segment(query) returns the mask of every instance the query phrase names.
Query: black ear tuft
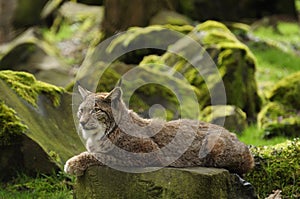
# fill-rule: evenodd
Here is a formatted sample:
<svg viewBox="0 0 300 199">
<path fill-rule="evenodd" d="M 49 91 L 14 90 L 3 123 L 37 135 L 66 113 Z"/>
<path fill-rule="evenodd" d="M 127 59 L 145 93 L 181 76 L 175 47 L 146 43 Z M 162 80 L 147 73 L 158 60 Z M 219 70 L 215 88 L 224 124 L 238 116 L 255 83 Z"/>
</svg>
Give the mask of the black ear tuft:
<svg viewBox="0 0 300 199">
<path fill-rule="evenodd" d="M 106 97 L 105 100 L 109 101 L 114 102 L 120 101 L 122 96 L 122 91 L 120 87 L 118 87 L 114 88 Z"/>
<path fill-rule="evenodd" d="M 84 88 L 79 85 L 78 86 L 78 90 L 83 99 L 85 99 L 87 95 L 91 94 L 93 92 L 91 92 Z"/>
</svg>

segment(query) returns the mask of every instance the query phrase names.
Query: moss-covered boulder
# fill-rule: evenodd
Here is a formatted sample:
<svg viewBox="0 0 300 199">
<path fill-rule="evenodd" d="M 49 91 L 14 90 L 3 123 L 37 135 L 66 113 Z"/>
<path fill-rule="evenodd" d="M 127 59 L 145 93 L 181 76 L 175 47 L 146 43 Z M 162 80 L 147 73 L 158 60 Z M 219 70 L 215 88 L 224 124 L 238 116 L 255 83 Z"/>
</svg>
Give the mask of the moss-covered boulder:
<svg viewBox="0 0 300 199">
<path fill-rule="evenodd" d="M 162 25 L 169 24 L 182 26 L 183 25 L 191 25 L 192 23 L 191 19 L 185 16 L 180 14 L 173 11 L 166 10 L 162 10 L 152 17 L 150 21 L 150 25 L 158 25 L 158 24 Z"/>
<path fill-rule="evenodd" d="M 9 178 L 21 171 L 29 173 L 29 174 L 38 172 L 49 173 L 53 170 L 61 168 L 66 160 L 76 154 L 85 150 L 85 149 L 78 136 L 74 124 L 72 110 L 72 97 L 61 88 L 42 82 L 36 80 L 33 75 L 24 72 L 4 71 L 0 71 L 0 87 L 1 91 L 0 102 L 0 116 L 1 120 L 0 124 L 0 136 L 1 140 L 0 145 L 0 152 L 1 156 L 0 165 L 0 180 Z"/>
<path fill-rule="evenodd" d="M 300 100 L 299 102 L 300 96 L 300 71 L 289 76 L 284 78 L 275 85 L 270 94 L 268 98 L 269 98 L 270 101 L 275 101 L 279 102 L 285 106 L 294 107 L 294 109 L 300 110 Z"/>
<path fill-rule="evenodd" d="M 246 175 L 245 179 L 252 183 L 255 188 L 260 198 L 264 198 L 271 194 L 273 190 L 281 190 L 283 198 L 299 198 L 300 194 L 300 171 L 299 167 L 300 163 L 300 142 L 299 138 L 273 146 L 257 147 L 253 147 L 250 149 L 253 154 L 255 159 L 256 165 L 253 171 Z"/>
<path fill-rule="evenodd" d="M 284 78 L 276 84 L 275 84 L 268 97 L 268 102 L 261 111 L 258 116 L 259 126 L 265 130 L 265 137 L 271 137 L 281 135 L 291 137 L 298 137 L 300 134 L 300 116 L 299 118 L 300 110 L 300 105 L 299 101 L 300 97 L 300 72 L 296 73 Z"/>
<path fill-rule="evenodd" d="M 264 129 L 264 137 L 266 138 L 270 138 L 275 136 L 298 137 L 300 134 L 300 119 L 298 114 L 298 110 L 296 110 L 292 107 L 283 105 L 279 102 L 270 102 L 266 104 L 258 115 L 258 123 L 260 128 Z"/>
<path fill-rule="evenodd" d="M 202 112 L 201 110 L 201 115 L 200 120 L 211 123 L 224 126 L 227 129 L 232 132 L 236 132 L 239 133 L 243 131 L 247 126 L 247 118 L 245 113 L 239 108 L 235 106 L 223 105 L 219 105 L 215 106 L 210 106 L 206 107 Z"/>
<path fill-rule="evenodd" d="M 101 76 L 97 73 L 82 76 L 78 75 L 78 82 L 88 88 L 92 88 L 96 86 L 95 90 L 98 92 L 111 91 L 122 77 L 123 99 L 128 107 L 136 112 L 140 115 L 147 118 L 152 117 L 159 117 L 168 120 L 181 118 L 181 117 L 194 119 L 198 119 L 200 111 L 197 102 L 197 98 L 200 92 L 197 88 L 190 86 L 188 82 L 155 70 L 150 67 L 145 67 L 125 64 L 121 62 L 115 62 L 110 65 L 106 65 L 105 63 L 96 63 L 91 65 L 94 67 L 98 67 L 97 72 L 102 71 Z M 72 90 L 74 83 L 69 86 L 68 90 Z M 92 62 L 92 58 L 91 60 L 86 62 Z"/>
<path fill-rule="evenodd" d="M 257 198 L 254 191 L 253 187 L 248 183 L 239 178 L 237 175 L 231 174 L 226 170 L 213 168 L 201 168 L 203 167 L 177 169 L 173 168 L 164 168 L 157 171 L 144 173 L 128 173 L 115 170 L 107 167 L 95 166 L 91 166 L 86 171 L 84 175 L 78 178 L 75 187 L 75 197 L 79 199 L 88 198 L 101 198 L 105 199 L 114 198 L 137 198 L 141 199 L 148 198 L 166 199 L 201 198 L 213 199 L 218 198 L 223 199 L 227 198 L 238 199 L 236 198 L 252 199 Z"/>
<path fill-rule="evenodd" d="M 199 97 L 199 104 L 202 109 L 211 104 L 210 92 L 220 94 L 216 90 L 224 83 L 227 99 L 227 104 L 236 106 L 242 109 L 247 115 L 247 121 L 256 121 L 257 114 L 260 109 L 261 102 L 257 92 L 257 87 L 255 79 L 255 59 L 253 55 L 246 45 L 242 44 L 230 31 L 224 24 L 213 21 L 208 21 L 193 27 L 189 25 L 183 26 L 172 26 L 168 25 L 162 26 L 157 25 L 144 28 L 131 28 L 124 34 L 112 40 L 105 53 L 115 54 L 126 51 L 134 51 L 119 57 L 119 60 L 133 64 L 138 63 L 142 66 L 151 68 L 159 73 L 171 74 L 175 71 L 181 73 L 188 81 L 192 85 L 202 92 Z M 184 34 L 186 34 L 203 47 L 197 51 L 188 44 L 185 40 Z M 205 70 L 213 70 L 214 61 L 217 66 L 218 72 L 223 79 L 219 79 Z M 146 41 L 151 40 L 151 44 L 147 43 L 145 49 L 138 49 L 138 51 L 134 48 L 144 46 Z M 161 49 L 152 49 L 158 46 L 169 51 L 161 55 Z M 184 56 L 193 62 L 198 62 L 194 66 L 182 57 Z M 210 75 L 205 80 L 200 74 L 201 73 Z M 202 49 L 207 51 L 210 57 L 206 56 Z M 159 67 L 163 65 L 171 67 L 167 71 L 165 67 Z M 199 73 L 198 68 L 204 70 Z M 219 103 L 222 104 L 221 101 L 213 104 L 215 105 Z M 146 54 L 152 54 L 147 58 Z M 176 35 L 175 31 L 179 32 Z M 170 28 L 173 32 L 169 31 Z"/>
<path fill-rule="evenodd" d="M 209 54 L 212 60 L 214 60 L 221 76 L 223 82 L 217 82 L 217 78 L 211 76 L 210 79 L 215 79 L 209 85 L 194 67 L 201 68 L 201 66 L 193 66 L 183 58 L 172 53 L 167 52 L 160 57 L 145 58 L 141 63 L 142 64 L 153 63 L 164 64 L 183 74 L 190 84 L 198 88 L 203 93 L 200 97 L 199 105 L 203 108 L 211 104 L 211 99 L 208 88 L 210 88 L 210 92 L 214 91 L 214 89 L 222 83 L 224 83 L 227 97 L 227 104 L 236 106 L 242 109 L 247 115 L 247 121 L 255 121 L 257 113 L 260 109 L 261 101 L 258 95 L 255 77 L 255 59 L 253 55 L 246 45 L 242 44 L 230 31 L 226 26 L 218 22 L 212 21 L 208 21 L 195 27 L 192 32 L 187 35 L 198 42 Z M 203 58 L 203 52 L 191 52 L 190 46 L 179 40 L 170 47 L 173 49 L 177 49 L 179 55 L 185 55 L 188 53 L 194 56 L 190 60 L 204 59 L 199 63 L 208 65 L 211 63 Z"/>
<path fill-rule="evenodd" d="M 59 54 L 58 50 L 55 46 L 50 44 L 43 39 L 40 34 L 39 30 L 34 28 L 30 28 L 18 37 L 12 41 L 0 47 L 0 70 L 9 70 L 26 71 L 35 74 L 36 78 L 45 82 L 51 83 L 60 86 L 66 86 L 73 77 L 71 67 L 64 63 Z"/>
</svg>

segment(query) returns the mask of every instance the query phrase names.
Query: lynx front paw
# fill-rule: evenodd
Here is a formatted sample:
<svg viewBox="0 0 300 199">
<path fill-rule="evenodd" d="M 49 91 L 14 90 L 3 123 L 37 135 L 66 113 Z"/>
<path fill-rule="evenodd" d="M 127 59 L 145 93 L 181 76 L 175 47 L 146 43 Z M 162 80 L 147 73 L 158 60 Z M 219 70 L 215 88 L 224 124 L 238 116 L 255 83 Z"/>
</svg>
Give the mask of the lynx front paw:
<svg viewBox="0 0 300 199">
<path fill-rule="evenodd" d="M 75 156 L 71 158 L 65 163 L 64 167 L 64 171 L 68 174 L 79 176 L 83 175 L 84 172 L 86 168 L 85 168 L 80 164 L 80 160 L 78 160 L 78 156 Z"/>
<path fill-rule="evenodd" d="M 64 171 L 69 174 L 79 176 L 83 175 L 85 171 L 89 166 L 94 165 L 101 165 L 101 161 L 100 163 L 93 155 L 88 152 L 84 152 L 80 154 L 69 159 L 66 163 L 64 167 Z"/>
</svg>

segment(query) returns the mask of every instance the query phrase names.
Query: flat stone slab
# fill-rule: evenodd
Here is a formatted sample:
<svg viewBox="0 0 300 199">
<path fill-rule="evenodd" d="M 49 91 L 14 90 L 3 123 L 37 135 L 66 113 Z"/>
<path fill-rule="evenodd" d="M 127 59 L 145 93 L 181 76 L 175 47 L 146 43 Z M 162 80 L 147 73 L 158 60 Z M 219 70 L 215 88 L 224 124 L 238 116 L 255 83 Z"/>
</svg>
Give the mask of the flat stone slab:
<svg viewBox="0 0 300 199">
<path fill-rule="evenodd" d="M 121 198 L 136 199 L 152 198 L 163 199 L 192 199 L 196 198 L 211 199 L 221 198 L 240 199 L 257 198 L 253 188 L 250 184 L 244 181 L 236 175 L 230 173 L 224 169 L 198 167 L 188 168 L 165 168 L 151 172 L 141 173 L 127 173 L 103 166 L 91 166 L 86 171 L 84 175 L 77 178 L 74 193 L 74 198 L 81 199 L 86 198 L 117 199 Z"/>
</svg>

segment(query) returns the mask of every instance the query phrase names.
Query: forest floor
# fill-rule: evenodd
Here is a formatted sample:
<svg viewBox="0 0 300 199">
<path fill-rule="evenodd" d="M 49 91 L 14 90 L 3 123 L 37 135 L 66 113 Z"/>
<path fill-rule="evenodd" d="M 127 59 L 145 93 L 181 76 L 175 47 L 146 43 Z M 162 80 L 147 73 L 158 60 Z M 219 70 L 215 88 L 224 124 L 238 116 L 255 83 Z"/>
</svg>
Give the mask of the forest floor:
<svg viewBox="0 0 300 199">
<path fill-rule="evenodd" d="M 259 93 L 264 102 L 266 97 L 274 84 L 285 77 L 300 70 L 300 28 L 299 23 L 283 22 L 279 22 L 277 25 L 277 30 L 270 26 L 262 26 L 254 30 L 250 33 L 255 41 L 246 42 L 246 43 L 256 58 L 256 79 Z M 277 144 L 285 141 L 286 137 L 275 137 L 272 139 L 262 139 L 264 131 L 253 124 L 246 129 L 239 136 L 240 140 L 249 145 L 260 146 Z"/>
<path fill-rule="evenodd" d="M 257 70 L 256 77 L 260 95 L 264 98 L 273 85 L 282 78 L 297 71 L 300 71 L 300 28 L 297 24 L 283 22 L 278 24 L 279 33 L 273 30 L 272 27 L 261 27 L 255 30 L 251 34 L 258 40 L 262 40 L 263 42 L 247 42 L 248 46 L 255 56 L 257 60 Z M 62 173 L 54 174 L 49 176 L 43 175 L 39 175 L 34 178 L 21 174 L 9 183 L 0 185 L 0 198 L 20 198 L 24 199 L 39 198 L 47 198 L 64 199 L 73 198 L 73 185 L 75 181 L 75 178 L 66 175 Z M 256 125 L 252 125 L 239 135 L 240 140 L 247 144 L 257 146 L 268 145 L 272 145 L 283 142 L 287 139 L 283 137 L 278 137 L 268 140 L 262 139 L 263 131 L 259 129 Z M 269 43 L 266 46 L 265 42 Z"/>
</svg>

